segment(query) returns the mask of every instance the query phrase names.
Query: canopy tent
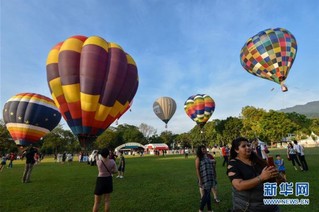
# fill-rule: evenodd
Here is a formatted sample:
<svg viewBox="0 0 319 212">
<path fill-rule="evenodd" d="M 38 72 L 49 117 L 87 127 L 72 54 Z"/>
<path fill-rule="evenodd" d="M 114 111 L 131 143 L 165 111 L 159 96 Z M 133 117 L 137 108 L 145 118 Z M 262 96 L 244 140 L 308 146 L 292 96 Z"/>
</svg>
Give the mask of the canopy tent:
<svg viewBox="0 0 319 212">
<path fill-rule="evenodd" d="M 142 144 L 134 142 L 128 142 L 130 143 L 126 143 L 119 146 L 115 148 L 115 150 L 116 152 L 122 150 L 128 150 L 139 149 L 143 149 L 144 151 L 145 147 Z"/>
<path fill-rule="evenodd" d="M 305 147 L 317 147 L 319 143 L 312 138 L 314 137 L 316 138 L 317 136 L 313 133 L 312 132 L 311 136 L 310 136 L 305 139 L 299 140 L 298 143 L 299 144 Z"/>
<path fill-rule="evenodd" d="M 156 150 L 169 150 L 168 144 L 167 146 L 165 143 L 152 143 L 154 144 L 149 144 L 145 145 L 146 150 L 147 149 Z"/>
</svg>

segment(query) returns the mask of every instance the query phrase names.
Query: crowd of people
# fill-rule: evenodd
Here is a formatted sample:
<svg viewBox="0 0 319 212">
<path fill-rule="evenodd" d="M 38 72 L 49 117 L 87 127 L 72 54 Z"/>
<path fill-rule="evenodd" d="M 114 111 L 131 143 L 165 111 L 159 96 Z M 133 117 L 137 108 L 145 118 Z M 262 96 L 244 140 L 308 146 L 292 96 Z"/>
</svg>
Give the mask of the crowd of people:
<svg viewBox="0 0 319 212">
<path fill-rule="evenodd" d="M 230 146 L 224 145 L 220 148 L 214 146 L 211 150 L 204 145 L 198 146 L 196 153 L 195 166 L 198 183 L 200 200 L 199 211 L 204 211 L 206 206 L 207 211 L 212 211 L 213 207 L 212 200 L 216 205 L 221 201 L 218 197 L 216 163 L 216 154 L 219 150 L 223 161 L 221 166 L 225 168 L 228 177 L 232 188 L 232 207 L 231 211 L 272 211 L 277 212 L 281 209 L 276 205 L 265 205 L 263 202 L 264 196 L 263 183 L 268 182 L 283 182 L 287 181 L 285 159 L 279 154 L 275 155 L 275 160 L 271 163 L 272 156 L 269 156 L 269 151 L 266 144 L 257 139 L 250 141 L 242 136 L 232 141 Z M 118 173 L 116 178 L 123 179 L 125 170 L 125 160 L 124 153 L 120 151 L 118 156 L 114 152 L 107 149 L 103 149 L 95 156 L 98 173 L 94 193 L 94 200 L 93 211 L 97 211 L 103 199 L 105 211 L 110 211 L 110 196 L 113 191 L 113 175 Z M 287 144 L 287 160 L 291 162 L 295 170 L 308 171 L 308 165 L 306 161 L 304 149 L 296 140 Z M 37 149 L 30 145 L 23 153 L 22 157 L 26 159 L 25 167 L 22 178 L 22 183 L 27 183 L 31 182 L 31 174 L 33 167 L 41 158 L 40 154 Z M 12 168 L 16 155 L 12 154 L 1 156 L 1 172 L 9 160 L 8 168 Z M 61 154 L 57 154 L 55 158 L 57 162 L 73 161 L 73 154 L 65 152 Z M 189 148 L 184 149 L 185 158 L 188 158 L 189 152 Z M 84 154 L 79 154 L 79 162 L 84 156 Z M 119 156 L 118 163 L 115 162 Z"/>
</svg>

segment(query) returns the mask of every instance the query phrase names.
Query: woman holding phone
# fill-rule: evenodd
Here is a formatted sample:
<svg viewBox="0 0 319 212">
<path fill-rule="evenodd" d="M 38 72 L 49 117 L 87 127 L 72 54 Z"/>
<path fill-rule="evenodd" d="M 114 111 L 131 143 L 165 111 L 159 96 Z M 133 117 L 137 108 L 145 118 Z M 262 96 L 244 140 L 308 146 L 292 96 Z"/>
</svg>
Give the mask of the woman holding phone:
<svg viewBox="0 0 319 212">
<path fill-rule="evenodd" d="M 267 163 L 259 157 L 253 152 L 250 144 L 247 138 L 240 137 L 232 141 L 232 146 L 230 152 L 230 159 L 227 171 L 227 174 L 231 182 L 232 186 L 233 207 L 233 211 L 241 211 L 254 212 L 256 211 L 261 212 L 265 211 L 279 212 L 280 210 L 277 205 L 264 205 L 263 199 L 264 199 L 263 183 L 269 180 L 278 176 L 278 170 L 273 166 L 267 166 Z"/>
</svg>

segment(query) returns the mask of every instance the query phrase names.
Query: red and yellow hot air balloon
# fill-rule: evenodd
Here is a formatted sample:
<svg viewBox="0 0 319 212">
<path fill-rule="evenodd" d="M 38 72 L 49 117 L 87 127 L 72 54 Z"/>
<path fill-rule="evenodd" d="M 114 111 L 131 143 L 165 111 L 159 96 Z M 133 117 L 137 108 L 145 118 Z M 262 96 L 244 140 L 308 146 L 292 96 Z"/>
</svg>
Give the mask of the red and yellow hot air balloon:
<svg viewBox="0 0 319 212">
<path fill-rule="evenodd" d="M 78 136 L 81 146 L 84 147 L 89 146 L 93 140 L 107 128 L 129 108 L 138 87 L 138 73 L 136 64 L 131 56 L 124 51 L 118 44 L 109 42 L 98 36 L 84 37 L 86 36 L 73 36 L 69 38 L 53 47 L 49 53 L 46 66 L 47 72 L 47 79 L 52 96 L 58 107 L 63 117 L 66 121 L 74 134 Z"/>
<path fill-rule="evenodd" d="M 3 110 L 3 118 L 7 128 L 10 134 L 17 145 L 25 146 L 36 143 L 44 136 L 52 130 L 57 126 L 61 119 L 61 115 L 53 100 L 45 96 L 39 94 L 31 93 L 19 93 L 8 100 L 5 104 Z"/>
<path fill-rule="evenodd" d="M 288 30 L 281 28 L 277 28 L 273 29 L 268 29 L 260 32 L 247 40 L 242 49 L 241 48 L 240 59 L 241 65 L 250 73 L 258 77 L 273 81 L 280 84 L 283 92 L 287 91 L 288 89 L 284 83 L 289 73 L 291 67 L 295 59 L 297 51 L 297 43 L 295 38 Z"/>
</svg>

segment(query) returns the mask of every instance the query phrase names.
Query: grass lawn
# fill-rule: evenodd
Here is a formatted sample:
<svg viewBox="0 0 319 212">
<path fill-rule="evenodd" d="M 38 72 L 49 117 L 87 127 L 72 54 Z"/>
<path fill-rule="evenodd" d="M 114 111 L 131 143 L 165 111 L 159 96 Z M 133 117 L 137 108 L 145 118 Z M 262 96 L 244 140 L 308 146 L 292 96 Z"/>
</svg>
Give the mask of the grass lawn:
<svg viewBox="0 0 319 212">
<path fill-rule="evenodd" d="M 114 191 L 111 196 L 111 211 L 119 212 L 132 211 L 142 212 L 143 211 L 179 211 L 184 212 L 198 211 L 199 205 L 199 193 L 197 185 L 194 162 L 195 157 L 191 156 L 187 159 L 179 155 L 173 155 L 169 156 L 145 156 L 141 157 L 137 156 L 126 156 L 126 161 L 127 165 L 124 179 L 120 179 L 114 178 Z M 24 168 L 24 161 L 14 161 L 14 165 L 12 169 L 5 168 L 0 174 L 0 211 L 6 212 L 17 211 L 75 211 L 79 212 L 92 210 L 94 198 L 93 193 L 97 172 L 97 167 L 75 161 L 70 164 L 63 164 L 55 163 L 52 158 L 47 157 L 39 164 L 34 167 L 31 179 L 32 183 L 25 184 L 21 183 L 21 178 Z M 306 172 L 295 171 L 290 161 L 285 160 L 287 172 L 288 182 L 309 182 L 310 186 L 310 195 L 307 197 L 293 195 L 286 197 L 278 194 L 277 198 L 310 198 L 310 205 L 286 206 L 281 206 L 282 211 L 304 212 L 305 210 L 310 212 L 319 211 L 319 184 L 318 180 L 319 172 L 319 148 L 310 148 L 306 150 L 306 157 L 310 171 Z M 225 173 L 227 168 L 222 166 L 222 158 L 217 157 L 217 172 L 219 197 L 221 201 L 218 205 L 213 203 L 213 210 L 219 212 L 226 212 L 231 206 L 231 185 L 228 178 Z M 270 156 L 279 153 L 285 157 L 285 150 L 271 150 Z"/>
</svg>

